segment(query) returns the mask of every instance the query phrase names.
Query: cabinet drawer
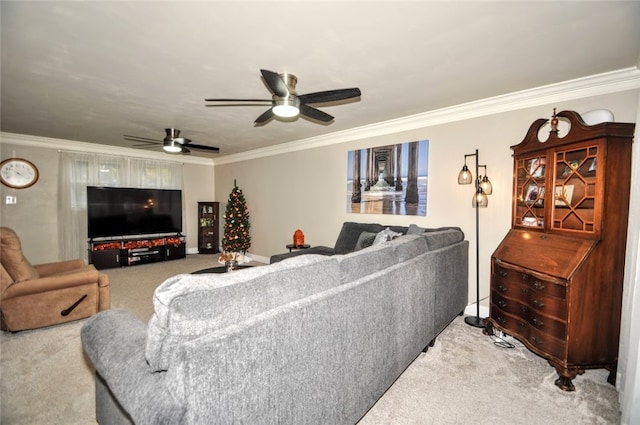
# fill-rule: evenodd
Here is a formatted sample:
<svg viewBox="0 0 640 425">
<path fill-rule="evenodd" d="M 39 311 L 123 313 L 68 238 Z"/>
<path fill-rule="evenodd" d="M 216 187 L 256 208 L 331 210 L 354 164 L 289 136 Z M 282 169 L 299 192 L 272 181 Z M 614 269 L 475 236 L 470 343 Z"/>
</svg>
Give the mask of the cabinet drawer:
<svg viewBox="0 0 640 425">
<path fill-rule="evenodd" d="M 525 269 L 518 269 L 509 267 L 494 261 L 493 266 L 492 281 L 504 286 L 517 285 L 525 285 L 533 291 L 536 291 L 539 296 L 550 296 L 562 299 L 566 299 L 566 281 L 556 282 L 550 279 L 545 279 L 534 274 L 536 273 Z"/>
<path fill-rule="evenodd" d="M 528 323 L 531 327 L 560 339 L 565 339 L 567 330 L 566 321 L 542 314 L 537 309 L 533 308 L 528 304 L 502 296 L 494 292 L 492 295 L 492 303 L 502 312 L 506 313 L 523 322 Z"/>
<path fill-rule="evenodd" d="M 492 304 L 490 314 L 492 319 L 509 334 L 515 337 L 542 354 L 548 354 L 560 359 L 565 356 L 566 338 L 555 336 L 551 333 L 542 330 L 532 324 L 526 319 L 519 316 L 512 315 Z"/>
<path fill-rule="evenodd" d="M 492 295 L 500 296 L 519 301 L 527 306 L 531 309 L 546 315 L 551 316 L 563 321 L 567 321 L 567 304 L 566 299 L 549 296 L 543 291 L 536 290 L 525 284 L 516 284 L 502 281 L 499 278 L 492 281 Z"/>
</svg>

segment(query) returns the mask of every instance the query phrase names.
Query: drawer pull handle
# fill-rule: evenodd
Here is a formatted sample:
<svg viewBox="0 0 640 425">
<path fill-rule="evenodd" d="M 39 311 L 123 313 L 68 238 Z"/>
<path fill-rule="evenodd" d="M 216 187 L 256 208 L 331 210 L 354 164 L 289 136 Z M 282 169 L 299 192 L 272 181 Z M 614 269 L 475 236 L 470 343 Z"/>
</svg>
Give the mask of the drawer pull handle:
<svg viewBox="0 0 640 425">
<path fill-rule="evenodd" d="M 505 301 L 501 300 L 500 299 L 497 303 L 499 307 L 504 309 L 507 305 L 507 303 Z"/>
<path fill-rule="evenodd" d="M 521 291 L 523 294 L 528 294 L 528 289 L 524 287 L 523 288 L 522 286 Z"/>
<path fill-rule="evenodd" d="M 527 324 L 523 322 L 519 322 L 520 327 L 522 328 L 526 328 L 527 326 Z"/>
<path fill-rule="evenodd" d="M 528 307 L 524 305 L 522 305 L 521 308 L 522 312 L 526 312 L 528 311 Z"/>
<path fill-rule="evenodd" d="M 531 339 L 533 343 L 537 345 L 541 345 L 543 341 L 539 338 L 535 336 L 531 336 L 533 337 Z"/>
<path fill-rule="evenodd" d="M 506 323 L 506 319 L 505 321 L 504 317 L 500 316 L 497 319 L 497 321 L 501 323 L 501 324 L 505 324 Z"/>
<path fill-rule="evenodd" d="M 545 289 L 545 285 L 544 283 L 540 281 L 536 281 L 534 284 L 534 287 L 539 290 L 541 290 Z"/>
<path fill-rule="evenodd" d="M 540 327 L 540 328 L 544 326 L 544 322 L 539 319 L 534 317 L 532 320 L 532 321 L 536 326 Z"/>
<path fill-rule="evenodd" d="M 530 276 L 530 275 L 526 273 L 522 273 L 521 278 L 525 281 L 529 280 Z"/>
<path fill-rule="evenodd" d="M 501 269 L 498 271 L 498 275 L 503 278 L 507 276 L 507 272 Z"/>
<path fill-rule="evenodd" d="M 503 285 L 498 285 L 498 290 L 502 292 L 506 292 L 507 290 L 507 288 Z"/>
<path fill-rule="evenodd" d="M 535 306 L 541 309 L 542 308 L 545 306 L 544 302 L 541 300 L 534 300 L 533 303 Z"/>
</svg>

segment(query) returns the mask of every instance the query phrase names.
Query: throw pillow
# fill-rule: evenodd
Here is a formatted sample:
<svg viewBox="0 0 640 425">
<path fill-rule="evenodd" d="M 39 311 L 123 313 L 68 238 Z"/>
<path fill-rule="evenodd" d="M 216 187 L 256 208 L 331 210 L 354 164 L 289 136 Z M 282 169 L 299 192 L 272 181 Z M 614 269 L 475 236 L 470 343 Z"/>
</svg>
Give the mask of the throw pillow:
<svg viewBox="0 0 640 425">
<path fill-rule="evenodd" d="M 387 228 L 379 232 L 376 236 L 374 240 L 372 245 L 376 245 L 384 242 L 392 240 L 394 238 L 402 235 L 402 233 L 392 231 L 388 226 Z"/>
<path fill-rule="evenodd" d="M 364 248 L 366 248 L 372 245 L 375 239 L 377 234 L 376 233 L 363 231 L 364 232 L 361 232 L 356 243 L 354 251 L 358 251 Z"/>
<path fill-rule="evenodd" d="M 410 224 L 407 231 L 407 235 L 418 234 L 423 233 L 427 230 L 424 228 L 420 227 L 415 224 Z"/>
</svg>

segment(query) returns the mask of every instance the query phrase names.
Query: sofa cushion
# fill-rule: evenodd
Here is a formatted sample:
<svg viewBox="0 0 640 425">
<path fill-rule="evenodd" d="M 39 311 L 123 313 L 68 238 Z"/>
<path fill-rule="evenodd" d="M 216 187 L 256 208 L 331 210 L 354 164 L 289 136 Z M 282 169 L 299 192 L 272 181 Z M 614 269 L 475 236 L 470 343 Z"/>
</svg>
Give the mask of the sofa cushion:
<svg viewBox="0 0 640 425">
<path fill-rule="evenodd" d="M 404 262 L 412 259 L 423 254 L 428 251 L 428 246 L 425 238 L 419 235 L 408 235 L 396 238 L 388 243 L 393 249 L 395 258 L 397 263 Z"/>
<path fill-rule="evenodd" d="M 388 226 L 387 228 L 379 232 L 376 236 L 373 242 L 373 246 L 384 242 L 390 241 L 397 237 L 402 235 L 402 233 L 392 231 Z"/>
<path fill-rule="evenodd" d="M 366 223 L 344 222 L 335 244 L 334 249 L 336 254 L 346 254 L 355 251 L 355 247 L 360 235 L 364 231 L 369 232 L 378 233 L 388 227 L 393 231 L 405 234 L 408 228 L 401 226 L 386 226 L 375 223 Z"/>
<path fill-rule="evenodd" d="M 304 255 L 295 257 L 267 266 L 256 266 L 231 273 L 215 274 L 179 275 L 169 279 L 157 288 L 154 295 L 154 314 L 150 320 L 146 348 L 146 357 L 151 369 L 155 371 L 166 370 L 170 363 L 172 355 L 180 344 L 216 330 L 245 320 L 257 314 L 298 299 L 304 298 L 339 284 L 338 271 L 338 262 L 331 257 L 319 255 Z"/>
<path fill-rule="evenodd" d="M 464 235 L 463 231 L 459 228 L 447 228 L 442 230 L 428 230 L 420 235 L 426 239 L 429 250 L 435 250 L 455 243 L 464 240 Z"/>
<path fill-rule="evenodd" d="M 19 282 L 39 278 L 38 272 L 24 256 L 22 252 L 20 241 L 17 235 L 13 230 L 3 226 L 0 230 L 0 240 L 1 262 L 8 273 L 15 282 Z"/>
<path fill-rule="evenodd" d="M 5 290 L 6 289 L 14 283 L 13 279 L 12 278 L 3 266 L 0 263 L 0 294 L 2 294 Z"/>
<path fill-rule="evenodd" d="M 426 231 L 426 229 L 416 225 L 417 224 L 410 224 L 407 231 L 407 235 L 419 234 L 422 233 Z"/>
<path fill-rule="evenodd" d="M 396 263 L 393 246 L 388 243 L 381 243 L 383 244 L 374 245 L 365 249 L 342 255 L 337 255 L 333 257 L 337 259 L 340 269 L 340 280 L 341 284 L 348 283 L 391 266 Z"/>
<path fill-rule="evenodd" d="M 364 232 L 361 232 L 355 247 L 354 251 L 357 251 L 368 247 L 372 245 L 375 239 L 377 234 L 376 233 L 363 231 Z"/>
</svg>

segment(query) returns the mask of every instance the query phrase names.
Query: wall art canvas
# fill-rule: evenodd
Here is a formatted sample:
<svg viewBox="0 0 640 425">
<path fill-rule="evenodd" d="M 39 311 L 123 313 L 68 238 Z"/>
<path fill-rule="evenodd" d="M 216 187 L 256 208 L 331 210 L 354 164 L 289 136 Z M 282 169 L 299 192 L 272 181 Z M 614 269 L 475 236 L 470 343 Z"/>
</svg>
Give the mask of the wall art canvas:
<svg viewBox="0 0 640 425">
<path fill-rule="evenodd" d="M 420 140 L 392 145 L 381 146 L 349 151 L 347 161 L 347 213 L 410 215 L 426 216 L 427 210 L 428 166 L 428 158 L 429 140 Z"/>
</svg>

